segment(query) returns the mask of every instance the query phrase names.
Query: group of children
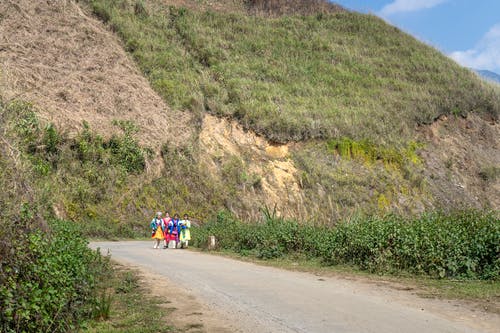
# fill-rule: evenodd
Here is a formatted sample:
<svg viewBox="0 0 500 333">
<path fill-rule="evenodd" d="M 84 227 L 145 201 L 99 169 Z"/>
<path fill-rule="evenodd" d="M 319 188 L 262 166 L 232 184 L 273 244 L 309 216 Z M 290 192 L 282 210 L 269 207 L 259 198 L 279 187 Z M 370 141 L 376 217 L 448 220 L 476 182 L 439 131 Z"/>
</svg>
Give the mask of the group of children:
<svg viewBox="0 0 500 333">
<path fill-rule="evenodd" d="M 160 243 L 163 239 L 164 244 L 162 248 L 167 249 L 169 246 L 175 248 L 187 248 L 189 244 L 189 240 L 191 239 L 190 231 L 191 223 L 187 214 L 184 215 L 184 219 L 180 221 L 179 214 L 175 214 L 172 219 L 167 211 L 164 218 L 161 212 L 157 212 L 150 224 L 152 232 L 152 237 L 155 241 L 153 248 L 158 249 L 160 248 Z"/>
</svg>

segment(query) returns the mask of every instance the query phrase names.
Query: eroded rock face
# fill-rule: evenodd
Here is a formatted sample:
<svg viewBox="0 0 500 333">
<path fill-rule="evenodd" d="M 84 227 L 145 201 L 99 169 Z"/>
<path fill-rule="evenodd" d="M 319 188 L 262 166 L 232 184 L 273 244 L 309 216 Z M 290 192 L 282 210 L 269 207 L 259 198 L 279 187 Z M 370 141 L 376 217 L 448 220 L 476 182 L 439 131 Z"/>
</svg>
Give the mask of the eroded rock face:
<svg viewBox="0 0 500 333">
<path fill-rule="evenodd" d="M 433 195 L 436 206 L 457 206 L 470 206 L 478 208 L 488 208 L 499 209 L 500 205 L 500 139 L 500 126 L 498 122 L 487 121 L 477 115 L 471 114 L 466 118 L 450 116 L 440 118 L 432 124 L 421 129 L 420 134 L 423 140 L 427 142 L 422 152 L 423 160 L 425 164 L 425 174 L 428 180 L 429 188 Z"/>
<path fill-rule="evenodd" d="M 288 145 L 271 145 L 264 138 L 260 137 L 249 131 L 245 131 L 235 122 L 230 122 L 224 119 L 220 119 L 210 115 L 205 115 L 199 139 L 200 143 L 201 155 L 206 157 L 201 161 L 214 177 L 221 177 L 220 168 L 220 161 L 235 158 L 240 160 L 243 167 L 241 171 L 249 175 L 259 182 L 258 186 L 251 186 L 243 191 L 242 195 L 249 204 L 247 213 L 239 212 L 250 216 L 259 214 L 259 210 L 264 207 L 276 209 L 276 213 L 286 216 L 297 217 L 298 207 L 302 201 L 302 197 L 297 177 L 298 171 L 290 157 Z"/>
</svg>

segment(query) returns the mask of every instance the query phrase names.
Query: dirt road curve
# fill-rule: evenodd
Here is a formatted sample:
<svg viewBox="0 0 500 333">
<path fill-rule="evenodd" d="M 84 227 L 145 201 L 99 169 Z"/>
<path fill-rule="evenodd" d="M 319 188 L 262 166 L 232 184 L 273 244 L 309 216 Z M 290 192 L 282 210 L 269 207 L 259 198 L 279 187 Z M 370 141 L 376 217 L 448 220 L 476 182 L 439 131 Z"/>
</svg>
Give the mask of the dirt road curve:
<svg viewBox="0 0 500 333">
<path fill-rule="evenodd" d="M 500 316 L 466 309 L 450 302 L 418 298 L 409 292 L 365 282 L 348 280 L 334 277 L 322 277 L 311 274 L 287 271 L 184 250 L 153 250 L 150 242 L 100 242 L 90 244 L 94 248 L 99 247 L 104 254 L 109 249 L 113 259 L 121 263 L 140 268 L 144 272 L 154 275 L 168 285 L 177 287 L 171 289 L 180 290 L 213 311 L 226 325 L 225 332 L 323 332 L 327 333 L 362 332 L 406 333 L 457 332 L 500 332 Z"/>
</svg>

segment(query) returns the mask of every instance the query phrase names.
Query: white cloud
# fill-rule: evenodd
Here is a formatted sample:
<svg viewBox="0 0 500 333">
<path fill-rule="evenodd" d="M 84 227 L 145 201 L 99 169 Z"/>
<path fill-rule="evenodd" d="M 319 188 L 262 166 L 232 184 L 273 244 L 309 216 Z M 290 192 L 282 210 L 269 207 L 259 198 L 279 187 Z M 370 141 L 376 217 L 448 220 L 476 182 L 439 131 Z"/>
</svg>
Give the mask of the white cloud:
<svg viewBox="0 0 500 333">
<path fill-rule="evenodd" d="M 485 69 L 497 71 L 500 71 L 500 23 L 497 23 L 484 35 L 474 48 L 463 51 L 456 51 L 451 53 L 450 57 L 463 66 L 478 69 Z"/>
<path fill-rule="evenodd" d="M 380 16 L 386 17 L 395 14 L 405 12 L 410 12 L 417 11 L 425 9 L 429 9 L 436 6 L 440 4 L 449 1 L 447 0 L 396 0 L 391 3 L 383 7 L 379 13 Z"/>
</svg>

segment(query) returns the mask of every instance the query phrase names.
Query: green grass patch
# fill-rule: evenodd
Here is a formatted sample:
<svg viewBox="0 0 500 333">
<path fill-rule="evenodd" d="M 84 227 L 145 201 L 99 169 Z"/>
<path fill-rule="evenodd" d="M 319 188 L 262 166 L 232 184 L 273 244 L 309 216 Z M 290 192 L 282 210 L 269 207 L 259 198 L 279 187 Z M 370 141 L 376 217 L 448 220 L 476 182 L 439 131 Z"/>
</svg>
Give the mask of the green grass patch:
<svg viewBox="0 0 500 333">
<path fill-rule="evenodd" d="M 82 332 L 89 333 L 116 333 L 121 332 L 136 333 L 155 333 L 178 332 L 179 330 L 166 322 L 171 322 L 174 320 L 168 320 L 170 311 L 161 306 L 169 302 L 152 295 L 152 290 L 148 289 L 141 285 L 138 271 L 132 270 L 118 264 L 112 263 L 113 271 L 106 283 L 101 286 L 104 293 L 109 296 L 109 301 L 110 308 L 108 316 L 88 323 Z"/>
<path fill-rule="evenodd" d="M 426 297 L 439 297 L 451 299 L 458 299 L 475 301 L 480 300 L 485 301 L 481 303 L 482 310 L 498 313 L 500 313 L 500 306 L 499 302 L 500 294 L 500 283 L 497 281 L 485 281 L 475 280 L 471 281 L 457 280 L 445 280 L 426 279 L 422 280 L 416 280 L 415 283 L 425 289 L 420 291 L 419 290 L 419 295 Z"/>
<path fill-rule="evenodd" d="M 484 83 L 472 72 L 461 67 L 433 48 L 425 45 L 375 16 L 343 11 L 318 15 L 288 15 L 270 18 L 238 11 L 231 13 L 191 9 L 163 5 L 161 1 L 149 0 L 140 2 L 128 0 L 88 0 L 93 12 L 111 27 L 121 37 L 126 48 L 132 55 L 156 91 L 173 107 L 199 112 L 198 108 L 219 116 L 235 118 L 245 127 L 249 128 L 275 142 L 298 141 L 312 138 L 333 139 L 348 137 L 356 141 L 369 140 L 377 144 L 404 145 L 412 139 L 417 124 L 429 123 L 444 113 L 463 117 L 470 112 L 479 112 L 497 119 L 500 111 L 500 92 L 491 85 Z"/>
<path fill-rule="evenodd" d="M 330 151 L 335 152 L 345 159 L 357 159 L 367 163 L 372 163 L 376 161 L 382 161 L 383 163 L 396 165 L 397 167 L 402 168 L 409 164 L 418 164 L 422 163 L 421 159 L 416 153 L 417 149 L 422 148 L 424 145 L 416 142 L 409 142 L 406 148 L 401 149 L 380 147 L 372 143 L 368 140 L 356 141 L 345 137 L 340 139 L 327 140 L 327 146 Z"/>
</svg>

